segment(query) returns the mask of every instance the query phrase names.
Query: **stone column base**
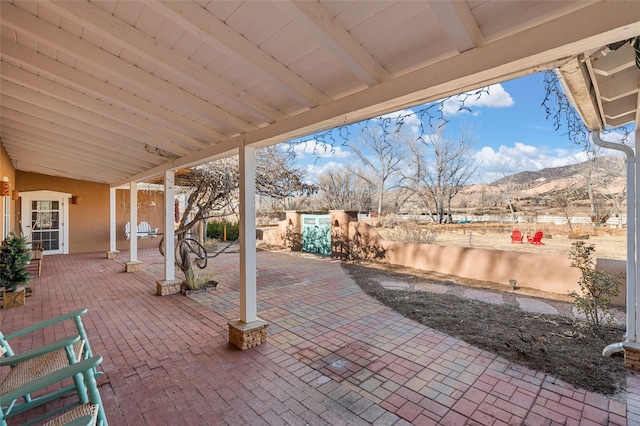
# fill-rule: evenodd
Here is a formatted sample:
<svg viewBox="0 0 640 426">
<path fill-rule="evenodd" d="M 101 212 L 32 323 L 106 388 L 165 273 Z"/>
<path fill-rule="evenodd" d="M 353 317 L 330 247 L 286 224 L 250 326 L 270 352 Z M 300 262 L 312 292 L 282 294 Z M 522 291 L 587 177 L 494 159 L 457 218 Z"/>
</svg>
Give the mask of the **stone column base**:
<svg viewBox="0 0 640 426">
<path fill-rule="evenodd" d="M 640 344 L 636 343 L 625 342 L 623 345 L 624 351 L 624 357 L 625 367 L 634 371 L 640 371 Z"/>
<path fill-rule="evenodd" d="M 113 259 L 118 258 L 119 254 L 119 251 L 117 250 L 113 251 L 110 251 L 106 252 L 107 258 L 108 259 Z"/>
<path fill-rule="evenodd" d="M 175 279 L 173 280 L 160 280 L 156 281 L 157 285 L 157 295 L 162 296 L 175 294 L 180 293 L 182 280 Z"/>
<path fill-rule="evenodd" d="M 129 261 L 125 263 L 125 272 L 136 272 L 141 270 L 142 261 Z"/>
<path fill-rule="evenodd" d="M 257 320 L 249 323 L 245 323 L 240 320 L 229 321 L 229 342 L 240 349 L 244 350 L 267 342 L 267 333 L 268 323 L 260 319 Z"/>
</svg>

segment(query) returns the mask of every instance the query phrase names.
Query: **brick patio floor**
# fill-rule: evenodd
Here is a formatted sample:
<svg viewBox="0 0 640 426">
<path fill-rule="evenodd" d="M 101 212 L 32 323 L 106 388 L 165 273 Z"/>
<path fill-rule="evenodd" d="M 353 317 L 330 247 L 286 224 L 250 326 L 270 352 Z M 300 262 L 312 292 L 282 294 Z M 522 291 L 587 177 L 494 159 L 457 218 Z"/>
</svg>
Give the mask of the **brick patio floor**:
<svg viewBox="0 0 640 426">
<path fill-rule="evenodd" d="M 119 260 L 107 260 L 103 253 L 46 257 L 42 277 L 34 281 L 35 291 L 25 307 L 0 310 L 1 331 L 8 333 L 40 320 L 81 307 L 90 309 L 84 320 L 95 353 L 104 357 L 100 391 L 110 425 L 369 425 L 437 424 L 446 425 L 611 425 L 640 424 L 640 382 L 630 373 L 626 393 L 612 399 L 574 388 L 550 376 L 530 370 L 414 322 L 371 299 L 345 275 L 337 261 L 298 254 L 258 252 L 258 315 L 269 323 L 269 343 L 243 352 L 228 345 L 227 320 L 238 318 L 238 256 L 227 252 L 211 260 L 208 269 L 219 283 L 218 289 L 186 297 L 179 295 L 160 297 L 155 295 L 155 280 L 162 278 L 162 260 L 155 250 L 142 250 L 138 256 L 144 263 L 143 272 L 123 273 L 123 252 Z M 17 343 L 20 350 L 55 340 L 70 332 L 59 326 L 54 333 L 40 334 Z"/>
</svg>

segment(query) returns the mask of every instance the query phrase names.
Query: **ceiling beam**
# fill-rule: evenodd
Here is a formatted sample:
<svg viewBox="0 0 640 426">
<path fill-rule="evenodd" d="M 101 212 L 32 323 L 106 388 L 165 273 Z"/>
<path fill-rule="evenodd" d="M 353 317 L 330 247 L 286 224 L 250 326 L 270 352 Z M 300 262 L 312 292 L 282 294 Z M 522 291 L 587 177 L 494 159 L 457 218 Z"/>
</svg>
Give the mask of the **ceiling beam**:
<svg viewBox="0 0 640 426">
<path fill-rule="evenodd" d="M 556 67 L 582 52 L 640 34 L 640 9 L 634 1 L 616 3 L 615 11 L 607 1 L 594 3 L 572 13 L 512 35 L 489 42 L 480 48 L 472 49 L 342 98 L 265 127 L 234 138 L 172 162 L 171 169 L 209 160 L 209 155 L 223 156 L 225 149 L 232 153 L 241 144 L 256 146 L 279 143 L 297 137 L 351 123 L 401 109 L 440 99 L 497 82 Z M 160 166 L 131 178 L 138 181 L 164 173 L 164 166 Z"/>
<path fill-rule="evenodd" d="M 129 146 L 118 141 L 104 139 L 97 136 L 73 129 L 18 111 L 9 109 L 3 106 L 0 110 L 2 114 L 3 125 L 2 127 L 4 132 L 5 126 L 30 132 L 38 136 L 55 140 L 63 140 L 76 146 L 81 146 L 83 150 L 87 149 L 91 152 L 102 153 L 107 156 L 119 157 L 123 163 L 132 165 L 139 169 L 144 169 L 162 164 L 165 160 L 150 153 L 142 147 Z M 127 156 L 121 154 L 126 151 L 132 154 Z"/>
<path fill-rule="evenodd" d="M 604 115 L 609 119 L 616 119 L 634 112 L 636 108 L 638 96 L 638 91 L 631 95 L 617 100 L 612 102 L 606 103 L 604 106 Z"/>
<path fill-rule="evenodd" d="M 113 161 L 131 170 L 131 173 L 135 173 L 142 168 L 147 168 L 155 166 L 161 163 L 158 159 L 154 162 L 139 157 L 129 156 L 123 156 L 122 151 L 105 149 L 103 146 L 86 143 L 86 141 L 73 138 L 61 135 L 48 130 L 42 129 L 33 124 L 30 125 L 3 117 L 2 136 L 18 136 L 35 141 L 41 140 L 45 146 L 50 145 L 69 152 L 79 156 L 85 155 L 92 158 L 102 158 L 108 161 Z"/>
<path fill-rule="evenodd" d="M 368 85 L 372 86 L 390 78 L 390 74 L 365 50 L 359 42 L 352 37 L 350 33 L 343 28 L 318 1 L 276 1 L 275 5 L 294 20 L 300 27 L 311 34 L 313 38 L 345 65 L 355 76 Z"/>
<path fill-rule="evenodd" d="M 331 99 L 308 83 L 299 76 L 221 21 L 198 4 L 192 2 L 168 1 L 162 0 L 158 2 L 148 2 L 144 5 L 151 8 L 162 16 L 177 23 L 187 31 L 195 34 L 211 46 L 221 51 L 230 58 L 246 65 L 254 73 L 260 75 L 276 87 L 307 107 L 312 107 L 329 102 Z"/>
<path fill-rule="evenodd" d="M 70 85 L 81 89 L 96 98 L 105 99 L 125 110 L 135 113 L 144 117 L 148 117 L 165 125 L 193 135 L 199 135 L 209 141 L 218 141 L 226 139 L 228 136 L 178 114 L 177 114 L 123 90 L 41 54 L 20 46 L 3 38 L 1 55 L 38 72 Z M 0 73 L 6 63 L 0 62 Z"/>
<path fill-rule="evenodd" d="M 632 72 L 628 72 L 615 76 L 603 81 L 599 82 L 600 94 L 601 97 L 604 101 L 611 102 L 633 94 L 638 92 L 638 85 L 640 85 L 640 73 L 634 71 L 633 69 Z"/>
<path fill-rule="evenodd" d="M 197 139 L 171 128 L 163 126 L 104 102 L 35 74 L 8 63 L 2 63 L 0 78 L 5 80 L 29 88 L 78 107 L 109 118 L 129 126 L 142 130 L 155 136 L 159 135 L 163 138 L 168 139 L 182 146 L 192 149 L 200 149 L 209 145 L 205 142 Z"/>
<path fill-rule="evenodd" d="M 88 110 L 24 87 L 4 79 L 3 88 L 3 96 L 19 100 L 75 120 L 79 120 L 85 124 L 111 133 L 114 140 L 123 137 L 141 144 L 160 148 L 177 155 L 185 155 L 194 151 L 164 138 L 159 134 L 140 130 L 128 124 L 124 124 Z"/>
<path fill-rule="evenodd" d="M 595 94 L 590 90 L 592 79 L 588 69 L 582 64 L 578 57 L 575 57 L 559 68 L 562 78 L 561 83 L 566 86 L 565 92 L 567 96 L 572 98 L 572 104 L 576 106 L 577 111 L 588 128 L 593 129 L 602 129 L 604 125 L 600 112 L 600 106 L 597 101 Z"/>
<path fill-rule="evenodd" d="M 23 159 L 15 162 L 20 164 L 20 170 L 29 173 L 36 173 L 48 176 L 57 176 L 70 179 L 93 182 L 101 184 L 109 185 L 109 181 L 107 177 L 103 175 L 91 174 L 83 174 L 75 172 L 64 172 L 54 166 L 49 166 L 35 165 L 29 162 L 28 159 Z"/>
<path fill-rule="evenodd" d="M 26 150 L 21 147 L 17 150 L 13 150 L 11 146 L 3 142 L 9 155 L 20 170 L 41 173 L 50 175 L 108 184 L 113 178 L 113 174 L 107 169 L 99 169 L 87 167 L 73 163 L 71 168 L 66 167 L 70 162 L 69 158 L 60 157 L 44 159 L 44 161 L 34 162 L 34 159 L 39 155 L 37 151 Z M 116 177 L 125 175 L 121 173 L 116 173 Z M 73 170 L 71 173 L 66 169 Z"/>
<path fill-rule="evenodd" d="M 599 56 L 593 65 L 594 71 L 595 73 L 606 77 L 622 71 L 625 69 L 635 67 L 635 51 L 630 43 L 626 43 L 615 51 L 609 52 L 606 56 L 604 55 Z"/>
<path fill-rule="evenodd" d="M 472 14 L 465 1 L 449 0 L 431 0 L 429 3 L 431 9 L 437 17 L 442 27 L 455 47 L 459 52 L 463 52 L 475 47 L 479 47 L 485 44 L 485 39 Z"/>
<path fill-rule="evenodd" d="M 28 124 L 42 128 L 54 127 L 58 133 L 84 141 L 101 145 L 106 149 L 115 149 L 119 151 L 121 155 L 151 156 L 151 153 L 146 150 L 143 144 L 122 136 L 117 136 L 112 133 L 84 123 L 80 120 L 69 117 L 63 115 L 14 98 L 4 97 L 0 99 L 2 103 L 2 116 L 15 119 Z"/>
<path fill-rule="evenodd" d="M 115 75 L 135 85 L 167 97 L 191 110 L 197 111 L 203 116 L 211 119 L 238 132 L 246 132 L 256 127 L 220 108 L 128 62 L 41 19 L 7 2 L 0 2 L 0 21 L 5 27 L 28 34 L 38 41 L 68 54 L 80 61 L 101 69 L 110 74 Z"/>
<path fill-rule="evenodd" d="M 272 122 L 284 118 L 284 114 L 272 107 L 222 79 L 208 70 L 160 43 L 148 35 L 88 2 L 53 1 L 45 5 L 63 16 L 90 29 L 106 39 L 123 46 L 130 51 L 159 67 L 179 74 L 184 78 L 190 79 L 205 88 L 214 90 L 224 98 L 249 114 L 265 122 Z"/>
<path fill-rule="evenodd" d="M 116 160 L 109 161 L 102 156 L 92 156 L 79 153 L 77 147 L 74 149 L 68 149 L 56 143 L 51 144 L 42 139 L 35 140 L 27 136 L 20 135 L 19 132 L 3 132 L 3 140 L 6 143 L 10 141 L 18 144 L 23 148 L 31 149 L 39 155 L 30 157 L 32 162 L 46 164 L 53 162 L 57 162 L 56 158 L 61 158 L 67 161 L 73 157 L 74 162 L 79 161 L 86 169 L 110 171 L 111 170 L 124 175 L 134 173 L 139 169 L 133 169 L 128 167 L 124 167 Z"/>
</svg>

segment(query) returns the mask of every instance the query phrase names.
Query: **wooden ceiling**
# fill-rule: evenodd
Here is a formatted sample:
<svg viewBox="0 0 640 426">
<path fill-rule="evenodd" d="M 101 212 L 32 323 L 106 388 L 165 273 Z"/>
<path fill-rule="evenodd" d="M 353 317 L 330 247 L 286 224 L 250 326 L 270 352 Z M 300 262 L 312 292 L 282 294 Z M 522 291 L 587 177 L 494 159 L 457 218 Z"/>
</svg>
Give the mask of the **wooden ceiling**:
<svg viewBox="0 0 640 426">
<path fill-rule="evenodd" d="M 484 1 L 142 1 L 0 1 L 1 44 L 0 49 L 0 138 L 16 170 L 118 185 L 148 179 L 165 171 L 232 154 L 242 145 L 264 146 L 546 69 L 566 66 L 609 44 L 640 35 L 640 8 L 635 1 Z M 604 115 L 616 122 L 623 114 L 603 107 Z M 595 76 L 603 75 L 601 68 L 594 67 Z"/>
<path fill-rule="evenodd" d="M 636 52 L 632 44 L 635 38 L 630 40 L 623 40 L 593 50 L 587 51 L 569 61 L 559 68 L 564 84 L 565 90 L 571 97 L 584 122 L 590 130 L 603 130 L 609 128 L 613 128 L 632 123 L 638 128 L 640 118 L 638 111 L 640 104 L 639 90 L 640 86 L 640 70 L 636 62 L 636 58 L 640 62 L 640 52 Z"/>
</svg>

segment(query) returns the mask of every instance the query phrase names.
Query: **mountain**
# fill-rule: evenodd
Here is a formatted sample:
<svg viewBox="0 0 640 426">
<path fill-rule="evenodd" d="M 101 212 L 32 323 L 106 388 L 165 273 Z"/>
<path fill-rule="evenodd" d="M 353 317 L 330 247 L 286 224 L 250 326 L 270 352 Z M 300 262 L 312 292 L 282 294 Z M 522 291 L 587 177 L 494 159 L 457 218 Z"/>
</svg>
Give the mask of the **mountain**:
<svg viewBox="0 0 640 426">
<path fill-rule="evenodd" d="M 458 208 L 472 208 L 481 209 L 502 208 L 507 206 L 506 198 L 509 197 L 516 206 L 523 208 L 527 206 L 554 207 L 559 196 L 564 196 L 575 205 L 583 205 L 589 201 L 587 187 L 588 177 L 591 176 L 591 183 L 595 196 L 605 201 L 616 195 L 620 196 L 626 185 L 626 175 L 624 161 L 621 157 L 602 156 L 594 160 L 560 167 L 548 168 L 537 171 L 523 171 L 500 179 L 490 184 L 474 185 L 465 187 L 454 199 L 452 205 Z"/>
<path fill-rule="evenodd" d="M 611 170 L 617 173 L 617 169 L 621 167 L 621 157 L 602 156 L 590 161 L 551 168 L 547 168 L 537 171 L 529 171 L 521 172 L 499 179 L 490 185 L 502 185 L 510 183 L 516 185 L 528 184 L 532 182 L 539 182 L 566 179 L 570 179 L 576 177 L 584 177 L 590 165 L 593 165 L 593 174 L 596 176 L 605 176 L 611 174 Z M 624 172 L 624 168 L 620 171 Z"/>
</svg>

